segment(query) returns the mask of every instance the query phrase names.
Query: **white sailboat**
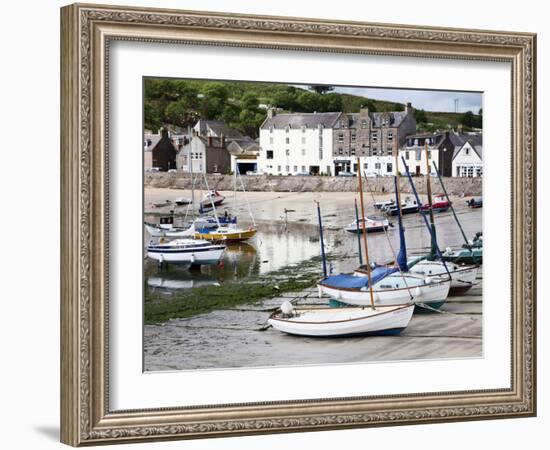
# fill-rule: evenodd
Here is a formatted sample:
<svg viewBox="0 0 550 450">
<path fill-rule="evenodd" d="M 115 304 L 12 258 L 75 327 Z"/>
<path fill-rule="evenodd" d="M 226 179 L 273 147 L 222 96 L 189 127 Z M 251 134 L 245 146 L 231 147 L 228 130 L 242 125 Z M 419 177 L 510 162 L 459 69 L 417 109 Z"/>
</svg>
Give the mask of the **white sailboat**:
<svg viewBox="0 0 550 450">
<path fill-rule="evenodd" d="M 279 311 L 271 315 L 268 320 L 269 324 L 279 331 L 289 334 L 314 337 L 340 337 L 397 334 L 406 328 L 411 320 L 415 305 L 410 303 L 388 306 L 376 306 L 373 288 L 373 281 L 369 269 L 367 275 L 370 304 L 360 307 L 294 309 L 293 305 L 287 301 L 282 304 Z M 319 223 L 324 280 L 328 279 L 325 258 L 323 232 L 320 208 L 318 203 L 317 208 Z M 370 267 L 366 231 L 363 229 L 367 267 Z M 364 212 L 361 183 L 361 175 L 359 171 L 359 182 L 361 201 L 361 214 L 364 218 Z M 363 277 L 355 277 L 359 279 Z"/>
<path fill-rule="evenodd" d="M 283 304 L 280 311 L 272 314 L 267 322 L 276 329 L 287 334 L 312 337 L 344 337 L 398 334 L 408 326 L 414 310 L 414 305 L 404 305 L 389 307 L 363 308 L 359 307 L 294 309 L 289 301 L 287 305 Z"/>
<path fill-rule="evenodd" d="M 213 244 L 207 241 L 192 239 L 176 239 L 166 243 L 150 243 L 147 248 L 147 256 L 152 259 L 160 263 L 167 263 L 187 265 L 217 264 L 223 254 L 225 249 L 225 245 Z"/>
</svg>

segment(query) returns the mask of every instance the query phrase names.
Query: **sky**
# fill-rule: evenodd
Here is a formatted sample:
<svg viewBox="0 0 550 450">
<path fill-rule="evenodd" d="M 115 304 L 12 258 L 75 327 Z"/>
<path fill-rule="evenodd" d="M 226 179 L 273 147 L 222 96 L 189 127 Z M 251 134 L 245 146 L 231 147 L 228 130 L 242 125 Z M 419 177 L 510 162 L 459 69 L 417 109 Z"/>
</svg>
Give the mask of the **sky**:
<svg viewBox="0 0 550 450">
<path fill-rule="evenodd" d="M 455 104 L 454 100 L 458 98 L 458 112 L 462 113 L 470 110 L 477 114 L 482 105 L 482 93 L 476 92 L 467 92 L 424 90 L 395 89 L 377 88 L 342 87 L 335 87 L 334 92 L 344 93 L 362 96 L 378 100 L 384 100 L 402 103 L 411 102 L 413 107 L 427 111 L 448 112 L 455 112 Z"/>
</svg>

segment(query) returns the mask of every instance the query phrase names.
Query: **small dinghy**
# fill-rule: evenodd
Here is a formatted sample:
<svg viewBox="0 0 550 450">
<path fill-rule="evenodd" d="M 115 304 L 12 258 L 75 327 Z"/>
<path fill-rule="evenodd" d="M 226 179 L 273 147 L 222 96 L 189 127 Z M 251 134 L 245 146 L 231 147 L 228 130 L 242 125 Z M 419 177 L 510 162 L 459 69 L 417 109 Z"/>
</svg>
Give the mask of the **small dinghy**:
<svg viewBox="0 0 550 450">
<path fill-rule="evenodd" d="M 440 195 L 435 196 L 431 206 L 431 210 L 435 213 L 445 212 L 449 210 L 451 204 L 446 200 L 445 196 L 440 194 Z M 420 209 L 421 214 L 428 214 L 430 210 L 430 204 L 426 202 Z"/>
<path fill-rule="evenodd" d="M 152 259 L 160 263 L 165 263 L 189 265 L 217 264 L 226 249 L 225 245 L 214 244 L 208 241 L 192 239 L 176 239 L 166 243 L 150 243 L 147 249 L 147 256 Z"/>
<path fill-rule="evenodd" d="M 225 196 L 221 195 L 218 191 L 213 190 L 209 190 L 203 197 L 203 199 L 200 203 L 200 208 L 205 211 L 213 210 L 213 207 L 221 205 L 225 199 Z"/>
<path fill-rule="evenodd" d="M 482 197 L 478 197 L 480 198 L 472 198 L 466 202 L 467 206 L 473 209 L 482 208 L 483 204 Z"/>
<path fill-rule="evenodd" d="M 170 200 L 166 200 L 163 202 L 159 202 L 155 203 L 154 201 L 153 206 L 156 208 L 160 208 L 170 206 L 172 205 L 172 202 Z"/>
<path fill-rule="evenodd" d="M 408 196 L 402 204 L 401 203 L 401 208 L 400 213 L 403 215 L 407 214 L 418 213 L 420 208 L 418 202 L 414 199 Z M 386 214 L 390 216 L 398 216 L 398 209 L 396 205 L 385 208 Z"/>
<path fill-rule="evenodd" d="M 192 203 L 192 201 L 190 198 L 184 197 L 179 197 L 174 200 L 174 201 L 176 205 L 180 206 L 184 206 L 188 205 Z"/>
<path fill-rule="evenodd" d="M 386 208 L 391 207 L 395 205 L 395 201 L 393 199 L 391 200 L 378 202 L 374 203 L 374 207 L 377 209 L 381 210 L 385 210 Z"/>
<path fill-rule="evenodd" d="M 364 228 L 367 233 L 385 231 L 388 227 L 392 226 L 386 217 L 379 216 L 368 216 L 365 221 Z M 345 231 L 356 234 L 363 234 L 363 220 L 359 219 L 349 224 L 345 227 Z"/>
<path fill-rule="evenodd" d="M 165 237 L 172 238 L 193 237 L 195 230 L 191 227 L 184 227 L 180 228 L 176 227 L 163 225 L 161 224 L 159 225 L 145 222 L 144 225 L 147 231 L 151 237 Z"/>
<path fill-rule="evenodd" d="M 289 301 L 282 304 L 280 309 L 269 317 L 268 322 L 273 328 L 285 333 L 293 335 L 313 337 L 344 337 L 398 334 L 407 327 L 412 317 L 414 306 L 410 304 L 387 307 L 373 307 L 358 308 L 354 307 L 326 308 L 295 309 Z"/>
</svg>

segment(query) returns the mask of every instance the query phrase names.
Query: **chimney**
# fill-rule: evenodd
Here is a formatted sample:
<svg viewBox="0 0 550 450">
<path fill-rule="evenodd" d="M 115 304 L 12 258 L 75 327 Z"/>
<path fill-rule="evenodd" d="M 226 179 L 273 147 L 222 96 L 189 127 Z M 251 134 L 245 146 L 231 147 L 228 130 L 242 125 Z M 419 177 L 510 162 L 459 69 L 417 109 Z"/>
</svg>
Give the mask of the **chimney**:
<svg viewBox="0 0 550 450">
<path fill-rule="evenodd" d="M 457 130 L 458 130 L 458 134 L 460 135 L 464 134 L 464 132 L 463 125 L 461 124 L 459 124 Z"/>
<path fill-rule="evenodd" d="M 412 113 L 413 109 L 412 107 L 412 103 L 411 102 L 407 102 L 406 105 L 405 109 L 406 113 Z"/>
<path fill-rule="evenodd" d="M 212 147 L 212 136 L 208 136 L 207 139 L 207 145 L 208 147 Z"/>
<path fill-rule="evenodd" d="M 161 132 L 162 139 L 167 138 L 168 138 L 168 130 L 167 128 L 163 128 L 162 127 Z"/>
<path fill-rule="evenodd" d="M 220 136 L 220 146 L 221 148 L 225 148 L 225 141 L 226 143 L 225 135 L 222 133 Z"/>
<path fill-rule="evenodd" d="M 276 114 L 276 108 L 273 107 L 269 107 L 267 111 L 267 118 L 273 118 Z"/>
</svg>

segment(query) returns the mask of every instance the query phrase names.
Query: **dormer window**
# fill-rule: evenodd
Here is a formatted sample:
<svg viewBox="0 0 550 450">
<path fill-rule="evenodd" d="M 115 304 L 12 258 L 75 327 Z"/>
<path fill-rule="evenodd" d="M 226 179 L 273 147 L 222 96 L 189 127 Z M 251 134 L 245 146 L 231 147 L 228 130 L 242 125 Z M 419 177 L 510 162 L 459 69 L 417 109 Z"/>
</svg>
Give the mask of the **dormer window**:
<svg viewBox="0 0 550 450">
<path fill-rule="evenodd" d="M 274 129 L 274 127 L 272 126 L 269 127 L 269 132 L 272 133 L 273 133 Z"/>
<path fill-rule="evenodd" d="M 290 129 L 290 126 L 289 125 L 285 127 L 285 132 L 288 133 L 289 133 Z"/>
<path fill-rule="evenodd" d="M 306 128 L 307 128 L 304 124 L 301 128 L 302 133 L 305 133 L 306 132 Z"/>
</svg>

